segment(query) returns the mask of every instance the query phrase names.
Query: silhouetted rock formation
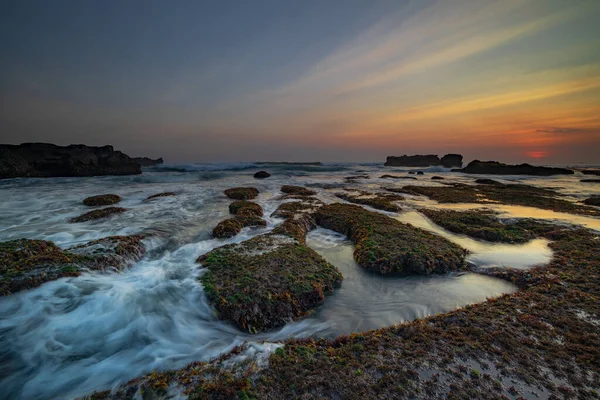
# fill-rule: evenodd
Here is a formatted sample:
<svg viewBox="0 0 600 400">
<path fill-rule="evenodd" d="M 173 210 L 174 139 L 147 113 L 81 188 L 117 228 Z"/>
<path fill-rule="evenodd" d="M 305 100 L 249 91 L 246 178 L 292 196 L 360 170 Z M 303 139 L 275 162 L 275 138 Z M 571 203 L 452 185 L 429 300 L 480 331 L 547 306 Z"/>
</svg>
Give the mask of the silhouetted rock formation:
<svg viewBox="0 0 600 400">
<path fill-rule="evenodd" d="M 547 176 L 565 174 L 575 174 L 572 170 L 561 168 L 549 167 L 533 166 L 529 164 L 510 165 L 493 161 L 484 161 L 474 160 L 459 172 L 474 174 L 514 175 L 524 175 Z"/>
<path fill-rule="evenodd" d="M 267 178 L 271 176 L 270 173 L 269 173 L 265 171 L 259 171 L 254 174 L 254 178 L 261 179 Z"/>
<path fill-rule="evenodd" d="M 145 167 L 148 166 L 152 166 L 156 165 L 163 164 L 163 159 L 161 158 L 156 159 L 152 159 L 145 157 L 136 157 L 132 159 L 141 166 Z"/>
<path fill-rule="evenodd" d="M 447 154 L 440 159 L 438 155 L 417 155 L 409 156 L 405 155 L 401 156 L 388 156 L 385 165 L 386 166 L 422 167 L 435 166 L 443 166 L 448 168 L 455 167 L 462 167 L 462 155 L 458 154 Z"/>
<path fill-rule="evenodd" d="M 395 156 L 389 156 L 386 161 L 385 166 L 396 166 L 415 167 L 419 167 L 436 166 L 441 165 L 441 159 L 436 155 L 418 155 L 410 156 L 404 155 L 399 157 Z"/>
<path fill-rule="evenodd" d="M 458 167 L 462 167 L 462 162 L 463 158 L 462 155 L 458 154 L 445 154 L 441 159 L 441 165 L 447 168 Z"/>
<path fill-rule="evenodd" d="M 23 177 L 61 177 L 115 175 L 126 175 L 141 174 L 141 167 L 134 160 L 122 152 L 114 150 L 112 146 L 95 147 L 83 145 L 57 146 L 52 144 L 42 143 L 26 143 L 19 145 L 0 145 L 0 179 Z"/>
</svg>

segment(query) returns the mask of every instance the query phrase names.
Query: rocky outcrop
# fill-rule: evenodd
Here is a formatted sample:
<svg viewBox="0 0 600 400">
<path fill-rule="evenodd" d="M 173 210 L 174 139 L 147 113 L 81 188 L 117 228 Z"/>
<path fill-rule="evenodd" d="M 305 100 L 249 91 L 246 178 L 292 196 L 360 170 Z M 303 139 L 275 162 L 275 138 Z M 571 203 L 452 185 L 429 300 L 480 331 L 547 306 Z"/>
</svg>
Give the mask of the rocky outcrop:
<svg viewBox="0 0 600 400">
<path fill-rule="evenodd" d="M 105 218 L 112 215 L 122 213 L 126 211 L 126 209 L 121 207 L 108 207 L 100 209 L 88 212 L 77 217 L 72 218 L 70 221 L 72 223 L 77 223 L 100 219 Z"/>
<path fill-rule="evenodd" d="M 401 156 L 389 156 L 384 166 L 420 167 L 437 166 L 443 166 L 448 168 L 455 167 L 462 167 L 462 155 L 458 154 L 446 154 L 440 159 L 438 155 L 417 155 L 409 156 L 405 155 Z"/>
<path fill-rule="evenodd" d="M 163 164 L 163 159 L 161 158 L 156 159 L 152 159 L 145 157 L 136 157 L 132 159 L 138 164 L 143 167 L 159 165 L 159 164 Z"/>
<path fill-rule="evenodd" d="M 581 170 L 581 172 L 585 175 L 593 175 L 600 176 L 600 170 L 591 170 L 587 169 L 589 170 Z"/>
<path fill-rule="evenodd" d="M 253 199 L 257 197 L 259 193 L 258 189 L 250 187 L 234 187 L 236 188 L 231 188 L 224 191 L 225 195 L 230 198 L 237 200 L 249 200 Z"/>
<path fill-rule="evenodd" d="M 462 155 L 458 154 L 445 154 L 441 159 L 441 165 L 447 168 L 458 167 L 462 167 L 462 163 L 463 158 Z"/>
<path fill-rule="evenodd" d="M 595 206 L 600 207 L 600 196 L 593 196 L 589 198 L 584 200 L 583 203 L 587 205 Z"/>
<path fill-rule="evenodd" d="M 551 167 L 533 166 L 529 164 L 510 165 L 494 161 L 484 161 L 474 160 L 459 172 L 474 174 L 510 175 L 523 175 L 546 176 L 566 174 L 574 174 L 574 171 L 568 169 Z"/>
<path fill-rule="evenodd" d="M 42 143 L 26 143 L 19 145 L 0 145 L 0 179 L 23 177 L 76 177 L 110 175 L 126 175 L 141 174 L 140 165 L 127 155 L 119 151 L 115 151 L 112 146 L 95 147 L 83 145 L 57 146 L 52 144 Z"/>
<path fill-rule="evenodd" d="M 267 178 L 271 176 L 271 174 L 265 171 L 259 171 L 254 174 L 254 178 L 259 179 L 263 179 Z"/>
<path fill-rule="evenodd" d="M 244 200 L 237 200 L 230 204 L 229 209 L 230 213 L 236 216 L 222 221 L 213 229 L 212 234 L 214 238 L 230 238 L 236 235 L 241 231 L 243 227 L 263 227 L 267 225 L 265 220 L 261 218 L 263 214 L 263 210 L 261 206 L 256 203 Z"/>
<path fill-rule="evenodd" d="M 112 205 L 121 202 L 121 197 L 117 195 L 113 194 L 106 194 L 104 195 L 99 195 L 88 197 L 83 200 L 84 205 L 89 206 L 103 206 Z"/>
<path fill-rule="evenodd" d="M 387 160 L 384 165 L 387 166 L 418 167 L 436 166 L 441 165 L 441 159 L 436 155 L 416 155 L 410 156 L 404 155 L 402 156 L 391 156 L 387 157 Z"/>
<path fill-rule="evenodd" d="M 60 248 L 50 241 L 21 239 L 4 242 L 0 242 L 0 296 L 7 295 L 23 290 L 39 286 L 46 282 L 64 277 L 79 276 L 83 270 L 108 270 L 121 269 L 139 260 L 145 252 L 145 248 L 142 242 L 143 236 L 139 235 L 131 236 L 112 236 L 96 240 L 65 250 Z"/>
<path fill-rule="evenodd" d="M 316 221 L 320 226 L 346 235 L 355 244 L 354 258 L 361 267 L 377 272 L 383 275 L 390 273 L 428 275 L 434 273 L 445 273 L 466 268 L 465 259 L 466 251 L 442 237 L 401 222 L 380 213 L 369 211 L 359 206 L 336 203 L 321 207 L 316 214 Z"/>
</svg>

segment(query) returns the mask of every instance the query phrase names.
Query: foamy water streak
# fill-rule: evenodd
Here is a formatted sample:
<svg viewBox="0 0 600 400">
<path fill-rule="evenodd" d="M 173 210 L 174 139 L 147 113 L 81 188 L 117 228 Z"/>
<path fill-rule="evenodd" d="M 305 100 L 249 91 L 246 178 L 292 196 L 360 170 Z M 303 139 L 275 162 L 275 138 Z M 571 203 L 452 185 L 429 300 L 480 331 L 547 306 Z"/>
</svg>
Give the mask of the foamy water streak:
<svg viewBox="0 0 600 400">
<path fill-rule="evenodd" d="M 345 280 L 341 288 L 308 318 L 291 323 L 276 331 L 250 336 L 217 319 L 207 302 L 197 278 L 203 272 L 194 261 L 198 255 L 229 242 L 238 242 L 271 229 L 280 221 L 267 217 L 282 201 L 277 199 L 282 184 L 322 186 L 343 182 L 343 177 L 357 173 L 371 175 L 371 180 L 347 184 L 359 188 L 378 188 L 383 181 L 376 178 L 385 170 L 382 166 L 339 164 L 322 166 L 259 166 L 274 173 L 273 177 L 263 181 L 253 180 L 254 166 L 243 164 L 207 168 L 149 169 L 142 176 L 6 180 L 0 182 L 0 241 L 24 238 L 52 240 L 64 247 L 111 235 L 145 232 L 151 234 L 145 241 L 150 249 L 146 257 L 123 273 L 107 274 L 89 273 L 77 278 L 66 278 L 47 283 L 36 289 L 0 298 L 0 374 L 3 399 L 67 398 L 114 385 L 155 369 L 179 368 L 192 361 L 209 359 L 247 340 L 272 342 L 292 337 L 330 336 L 376 328 L 449 310 L 516 290 L 510 283 L 473 274 L 453 274 L 445 276 L 401 278 L 381 277 L 366 273 L 352 260 L 352 246 L 345 238 L 322 228 L 309 234 L 308 243 L 343 272 Z M 471 260 L 479 265 L 517 265 L 528 252 L 536 256 L 519 266 L 524 268 L 548 259 L 547 244 L 538 241 L 516 246 L 486 244 L 446 232 L 415 213 L 399 215 L 399 219 L 433 231 L 472 250 Z M 257 200 L 266 211 L 268 226 L 260 230 L 244 229 L 240 235 L 227 241 L 210 239 L 210 229 L 227 216 L 229 200 L 222 193 L 224 189 L 240 185 L 258 187 L 261 193 Z M 68 223 L 69 218 L 90 210 L 80 203 L 85 196 L 114 192 L 125 199 L 119 205 L 129 209 L 126 213 L 106 220 L 77 224 Z M 580 197 L 590 196 L 590 189 L 573 178 L 568 185 L 560 181 L 565 190 Z M 446 179 L 465 182 L 471 178 L 436 169 L 434 174 L 443 174 Z M 340 201 L 333 196 L 334 190 L 318 189 L 320 198 L 327 202 Z M 149 195 L 172 190 L 178 195 L 144 202 Z M 433 184 L 427 175 L 409 183 Z"/>
</svg>

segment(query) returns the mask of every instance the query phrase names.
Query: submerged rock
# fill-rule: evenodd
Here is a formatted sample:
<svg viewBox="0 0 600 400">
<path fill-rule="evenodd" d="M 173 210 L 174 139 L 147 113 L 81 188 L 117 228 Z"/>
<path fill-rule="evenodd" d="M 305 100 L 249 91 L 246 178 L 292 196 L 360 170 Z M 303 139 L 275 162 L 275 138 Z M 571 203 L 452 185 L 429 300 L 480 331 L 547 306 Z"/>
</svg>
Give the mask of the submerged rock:
<svg viewBox="0 0 600 400">
<path fill-rule="evenodd" d="M 436 155 L 416 155 L 410 156 L 405 155 L 401 156 L 388 156 L 384 166 L 420 167 L 437 166 L 441 165 L 441 159 Z"/>
<path fill-rule="evenodd" d="M 128 210 L 124 208 L 118 207 L 109 207 L 105 208 L 94 210 L 73 218 L 69 222 L 76 223 L 84 222 L 88 221 L 95 220 L 107 217 L 111 215 L 122 213 Z"/>
<path fill-rule="evenodd" d="M 476 179 L 475 182 L 475 183 L 479 184 L 496 185 L 501 185 L 503 184 L 498 181 L 495 180 L 484 178 L 480 179 Z"/>
<path fill-rule="evenodd" d="M 440 176 L 433 176 L 432 175 L 431 180 L 443 180 L 446 179 Z"/>
<path fill-rule="evenodd" d="M 158 198 L 165 197 L 176 196 L 176 193 L 172 192 L 162 192 L 164 193 L 160 193 L 152 195 L 148 197 L 144 200 L 145 202 Z"/>
<path fill-rule="evenodd" d="M 134 160 L 122 152 L 114 150 L 112 146 L 95 147 L 82 145 L 58 146 L 46 143 L 24 143 L 20 145 L 0 145 L 0 179 L 22 177 L 72 177 L 110 175 L 124 175 L 141 174 L 141 167 Z"/>
<path fill-rule="evenodd" d="M 408 176 L 401 176 L 385 174 L 379 177 L 382 179 L 402 179 L 413 180 L 417 180 L 417 178 Z"/>
<path fill-rule="evenodd" d="M 380 213 L 369 211 L 359 206 L 336 203 L 321 207 L 316 214 L 316 220 L 318 225 L 346 235 L 355 244 L 354 258 L 361 267 L 383 274 L 394 273 L 427 275 L 434 273 L 445 273 L 466 268 L 465 259 L 467 251 L 441 237 L 403 223 Z"/>
<path fill-rule="evenodd" d="M 254 174 L 254 178 L 260 179 L 264 179 L 270 177 L 271 175 L 271 174 L 265 171 L 259 171 Z"/>
<path fill-rule="evenodd" d="M 562 168 L 534 166 L 527 164 L 511 165 L 493 161 L 484 161 L 474 160 L 459 172 L 474 174 L 516 175 L 523 175 L 546 176 L 565 174 L 574 174 L 573 170 Z"/>
<path fill-rule="evenodd" d="M 311 196 L 316 194 L 315 190 L 308 189 L 304 187 L 298 186 L 289 185 L 285 185 L 280 188 L 283 193 L 304 196 Z"/>
<path fill-rule="evenodd" d="M 600 183 L 600 179 L 583 179 L 579 182 L 588 183 Z"/>
<path fill-rule="evenodd" d="M 148 166 L 153 166 L 163 164 L 163 159 L 161 158 L 156 159 L 152 159 L 145 157 L 136 157 L 132 159 L 141 166 L 145 167 Z"/>
<path fill-rule="evenodd" d="M 104 195 L 99 195 L 88 197 L 83 200 L 84 205 L 89 206 L 101 206 L 112 205 L 121 202 L 121 197 L 117 195 L 113 194 L 106 194 Z"/>
<path fill-rule="evenodd" d="M 321 201 L 317 199 L 306 199 L 308 200 L 299 201 L 287 202 L 280 205 L 271 215 L 271 217 L 282 218 L 293 218 L 300 214 L 313 214 L 319 207 L 323 205 Z"/>
<path fill-rule="evenodd" d="M 462 167 L 462 163 L 463 158 L 462 155 L 458 154 L 445 154 L 441 159 L 441 165 L 447 168 L 458 167 Z"/>
<path fill-rule="evenodd" d="M 0 242 L 0 295 L 8 295 L 19 291 L 36 287 L 46 282 L 58 279 L 62 277 L 79 276 L 82 270 L 105 270 L 113 268 L 120 269 L 140 259 L 146 250 L 141 241 L 144 237 L 137 235 L 133 236 L 116 236 L 100 239 L 65 250 L 60 248 L 51 241 L 22 239 L 5 242 Z"/>
<path fill-rule="evenodd" d="M 600 176 L 600 170 L 595 170 L 585 169 L 580 171 L 586 175 L 595 175 Z"/>
<path fill-rule="evenodd" d="M 376 209 L 391 212 L 397 212 L 401 211 L 401 208 L 393 202 L 405 199 L 403 197 L 395 194 L 381 193 L 374 193 L 363 191 L 351 191 L 344 193 L 336 193 L 336 197 L 352 203 L 370 206 Z"/>
</svg>

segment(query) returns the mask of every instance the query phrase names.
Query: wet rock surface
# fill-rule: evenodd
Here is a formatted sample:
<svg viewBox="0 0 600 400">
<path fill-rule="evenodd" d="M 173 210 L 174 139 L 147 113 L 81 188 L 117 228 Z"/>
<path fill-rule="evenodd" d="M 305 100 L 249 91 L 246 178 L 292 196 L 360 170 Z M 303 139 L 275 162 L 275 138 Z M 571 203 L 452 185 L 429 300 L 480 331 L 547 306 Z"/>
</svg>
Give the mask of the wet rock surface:
<svg viewBox="0 0 600 400">
<path fill-rule="evenodd" d="M 397 212 L 401 211 L 401 207 L 394 203 L 397 201 L 403 200 L 405 198 L 397 194 L 385 193 L 375 193 L 364 191 L 348 189 L 344 192 L 336 193 L 336 197 L 352 203 L 366 205 L 381 210 L 391 212 Z"/>
<path fill-rule="evenodd" d="M 89 206 L 104 206 L 116 204 L 121 201 L 121 197 L 117 195 L 113 194 L 107 194 L 103 195 L 99 195 L 88 197 L 83 200 L 84 205 Z"/>
<path fill-rule="evenodd" d="M 257 197 L 259 193 L 258 189 L 250 187 L 236 187 L 238 188 L 233 188 L 225 190 L 225 195 L 231 199 L 240 200 L 249 200 L 253 199 Z"/>
<path fill-rule="evenodd" d="M 254 178 L 259 179 L 263 179 L 267 178 L 271 176 L 271 174 L 265 171 L 259 171 L 254 174 Z"/>
<path fill-rule="evenodd" d="M 318 225 L 346 235 L 355 245 L 354 258 L 361 267 L 383 274 L 393 273 L 426 275 L 434 273 L 445 273 L 465 269 L 465 261 L 466 251 L 443 238 L 420 229 L 400 222 L 383 214 L 369 211 L 359 206 L 336 203 L 322 207 L 316 213 L 316 221 Z"/>
<path fill-rule="evenodd" d="M 146 202 L 150 201 L 154 199 L 165 197 L 169 197 L 176 196 L 176 193 L 172 192 L 161 192 L 163 193 L 158 193 L 150 196 L 145 199 L 144 201 Z"/>
<path fill-rule="evenodd" d="M 46 282 L 69 276 L 79 276 L 82 270 L 97 270 L 120 269 L 140 259 L 146 250 L 142 243 L 143 236 L 135 235 L 133 236 L 113 236 L 93 241 L 65 250 L 61 249 L 52 242 L 40 240 L 21 239 L 0 243 L 0 295 L 8 295 L 19 291 L 36 287 Z"/>
<path fill-rule="evenodd" d="M 128 210 L 124 208 L 120 207 L 108 207 L 91 211 L 78 216 L 71 219 L 70 222 L 74 223 L 78 223 L 90 221 L 105 218 L 114 215 L 122 213 Z"/>
<path fill-rule="evenodd" d="M 46 143 L 25 143 L 20 145 L 0 145 L 0 179 L 23 177 L 77 177 L 111 175 L 128 175 L 141 174 L 141 168 L 132 158 L 110 146 L 97 147 L 81 145 L 59 146 Z"/>
</svg>

